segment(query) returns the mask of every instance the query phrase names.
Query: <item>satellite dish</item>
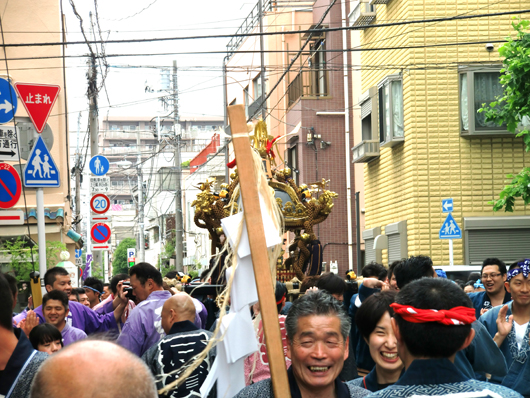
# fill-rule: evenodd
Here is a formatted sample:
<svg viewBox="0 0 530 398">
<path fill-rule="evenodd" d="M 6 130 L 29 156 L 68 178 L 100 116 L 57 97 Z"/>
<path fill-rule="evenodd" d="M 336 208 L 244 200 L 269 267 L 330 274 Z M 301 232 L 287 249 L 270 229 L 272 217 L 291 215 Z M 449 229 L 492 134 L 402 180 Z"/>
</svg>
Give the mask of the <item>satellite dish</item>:
<svg viewBox="0 0 530 398">
<path fill-rule="evenodd" d="M 20 148 L 20 155 L 21 159 L 27 160 L 35 142 L 39 135 L 29 117 L 16 117 L 16 129 L 19 136 Z M 53 133 L 49 125 L 46 124 L 40 136 L 42 136 L 48 150 L 51 150 L 54 142 Z"/>
</svg>

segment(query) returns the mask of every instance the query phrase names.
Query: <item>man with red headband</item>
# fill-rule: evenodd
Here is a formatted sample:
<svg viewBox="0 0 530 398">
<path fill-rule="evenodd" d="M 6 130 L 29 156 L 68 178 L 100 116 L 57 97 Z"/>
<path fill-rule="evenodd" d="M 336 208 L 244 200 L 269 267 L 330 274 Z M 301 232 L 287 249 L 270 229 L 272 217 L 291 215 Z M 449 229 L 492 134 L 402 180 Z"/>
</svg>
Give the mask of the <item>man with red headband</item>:
<svg viewBox="0 0 530 398">
<path fill-rule="evenodd" d="M 396 298 L 396 302 L 390 305 L 394 311 L 392 327 L 396 337 L 398 353 L 405 366 L 406 371 L 396 383 L 368 396 L 385 398 L 396 397 L 429 396 L 440 396 L 460 394 L 456 396 L 523 398 L 520 394 L 506 387 L 471 379 L 458 370 L 454 363 L 456 353 L 469 346 L 474 337 L 475 332 L 471 325 L 475 319 L 475 311 L 469 298 L 456 284 L 441 278 L 423 278 L 409 283 L 401 289 Z"/>
<path fill-rule="evenodd" d="M 504 355 L 508 368 L 508 373 L 505 377 L 492 376 L 491 381 L 512 388 L 526 397 L 530 395 L 530 322 L 530 259 L 525 259 L 511 264 L 507 273 L 505 285 L 507 292 L 511 294 L 512 301 L 506 304 L 495 307 L 484 314 L 479 319 L 484 325 Z"/>
</svg>

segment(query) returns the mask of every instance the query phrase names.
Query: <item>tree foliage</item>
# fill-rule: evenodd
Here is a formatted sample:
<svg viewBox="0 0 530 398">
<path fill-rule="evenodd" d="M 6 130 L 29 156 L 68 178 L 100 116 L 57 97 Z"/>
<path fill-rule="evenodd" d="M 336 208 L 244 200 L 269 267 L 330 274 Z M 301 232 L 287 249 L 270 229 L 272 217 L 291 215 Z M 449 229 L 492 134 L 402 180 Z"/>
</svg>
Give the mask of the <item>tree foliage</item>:
<svg viewBox="0 0 530 398">
<path fill-rule="evenodd" d="M 489 104 L 484 104 L 478 112 L 484 112 L 486 116 L 486 121 L 491 121 L 501 125 L 506 125 L 508 130 L 518 137 L 522 137 L 526 152 L 530 151 L 530 51 L 530 34 L 528 30 L 530 21 L 518 19 L 511 24 L 517 33 L 515 38 L 507 38 L 507 42 L 499 48 L 499 54 L 504 58 L 500 81 L 504 88 L 504 94 L 495 101 Z M 507 176 L 512 181 L 501 192 L 498 200 L 489 202 L 495 211 L 503 209 L 509 212 L 513 212 L 516 198 L 522 198 L 525 205 L 530 204 L 530 167 L 525 167 L 520 173 L 515 176 L 511 174 Z"/>
<path fill-rule="evenodd" d="M 127 259 L 128 261 L 127 254 L 127 248 L 136 248 L 136 240 L 132 238 L 125 238 L 119 244 L 114 252 L 112 265 L 113 271 L 113 276 L 118 275 L 116 274 L 124 273 L 128 274 L 128 268 L 129 270 Z"/>
<path fill-rule="evenodd" d="M 14 241 L 7 240 L 3 242 L 0 247 L 1 253 L 10 260 L 6 266 L 14 272 L 15 278 L 19 281 L 24 280 L 29 282 L 30 274 L 34 269 L 38 271 L 39 265 L 38 246 L 36 245 L 31 248 L 25 240 L 19 238 Z M 60 256 L 60 252 L 67 250 L 66 245 L 59 241 L 46 241 L 46 261 L 47 269 L 53 267 L 61 261 Z"/>
</svg>

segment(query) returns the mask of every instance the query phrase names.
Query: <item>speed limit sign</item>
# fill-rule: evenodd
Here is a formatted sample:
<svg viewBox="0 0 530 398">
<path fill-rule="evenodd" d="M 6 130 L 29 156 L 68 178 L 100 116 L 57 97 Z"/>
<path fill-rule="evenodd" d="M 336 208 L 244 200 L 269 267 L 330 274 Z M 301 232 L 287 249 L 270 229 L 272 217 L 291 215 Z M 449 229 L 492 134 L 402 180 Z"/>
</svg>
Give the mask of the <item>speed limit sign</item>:
<svg viewBox="0 0 530 398">
<path fill-rule="evenodd" d="M 105 194 L 99 193 L 97 194 L 96 194 L 91 198 L 90 205 L 92 211 L 97 214 L 103 214 L 107 212 L 109 210 L 110 206 L 110 200 Z"/>
</svg>

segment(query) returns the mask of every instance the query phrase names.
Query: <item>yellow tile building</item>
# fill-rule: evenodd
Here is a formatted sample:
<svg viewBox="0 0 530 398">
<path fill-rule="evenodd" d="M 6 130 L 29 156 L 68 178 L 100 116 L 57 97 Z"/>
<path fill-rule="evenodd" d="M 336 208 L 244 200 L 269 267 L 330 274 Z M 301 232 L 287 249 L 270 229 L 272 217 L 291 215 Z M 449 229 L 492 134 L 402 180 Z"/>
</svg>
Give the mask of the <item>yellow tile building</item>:
<svg viewBox="0 0 530 398">
<path fill-rule="evenodd" d="M 501 60 L 497 51 L 501 43 L 495 42 L 513 34 L 512 15 L 480 17 L 471 19 L 380 27 L 369 26 L 400 21 L 427 20 L 461 15 L 488 14 L 530 9 L 530 1 L 516 0 L 507 2 L 465 1 L 461 2 L 428 0 L 422 1 L 390 0 L 385 4 L 372 5 L 368 0 L 352 1 L 352 12 L 349 17 L 350 26 L 364 26 L 359 38 L 362 48 L 389 48 L 393 49 L 361 52 L 361 84 L 361 96 L 357 105 L 361 108 L 361 134 L 357 134 L 353 156 L 354 163 L 364 163 L 364 181 L 366 262 L 376 259 L 386 264 L 402 257 L 422 254 L 431 256 L 436 265 L 449 265 L 449 243 L 439 238 L 438 233 L 447 215 L 442 212 L 442 199 L 454 198 L 453 216 L 462 230 L 463 239 L 454 240 L 454 264 L 478 264 L 488 257 L 498 257 L 508 262 L 530 254 L 530 210 L 517 200 L 515 213 L 494 212 L 487 202 L 496 199 L 507 181 L 506 174 L 518 172 L 530 163 L 530 154 L 525 153 L 523 142 L 502 128 L 488 125 L 475 110 L 484 102 L 491 102 L 502 88 L 497 84 Z M 388 244 L 381 238 L 383 250 L 373 250 L 374 237 L 388 235 Z M 530 14 L 522 14 L 523 18 L 530 19 Z M 381 3 L 385 0 L 370 1 Z"/>
</svg>

